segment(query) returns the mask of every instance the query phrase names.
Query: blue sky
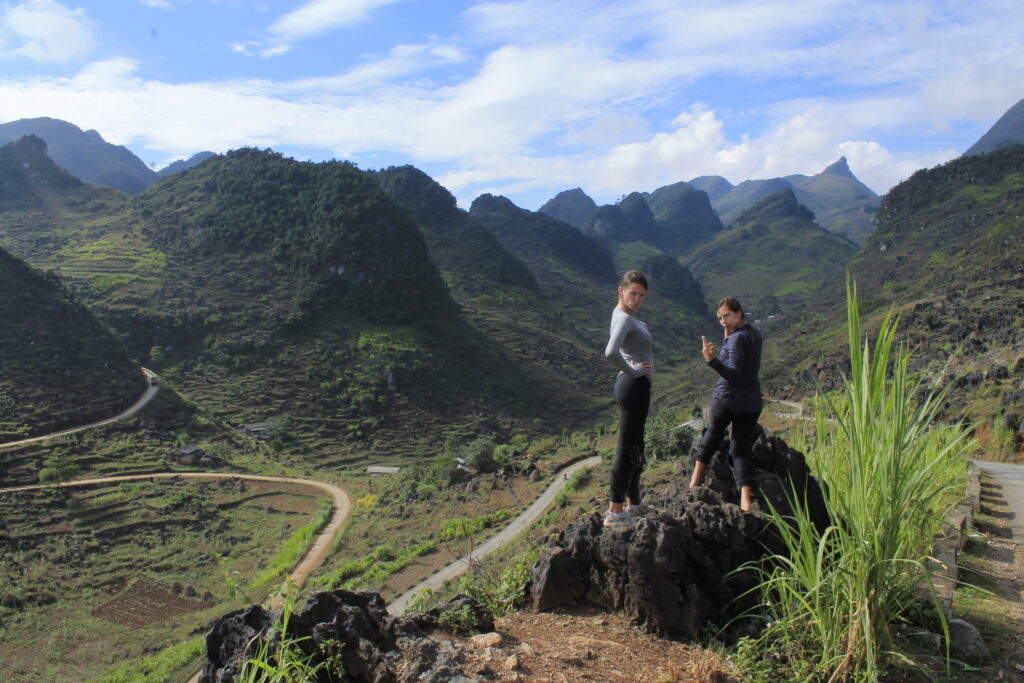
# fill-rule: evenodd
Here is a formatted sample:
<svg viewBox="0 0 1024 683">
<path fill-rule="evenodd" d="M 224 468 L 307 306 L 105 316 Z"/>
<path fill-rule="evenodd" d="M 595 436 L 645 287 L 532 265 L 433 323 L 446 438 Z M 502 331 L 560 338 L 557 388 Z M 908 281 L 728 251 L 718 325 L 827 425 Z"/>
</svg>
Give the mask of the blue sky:
<svg viewBox="0 0 1024 683">
<path fill-rule="evenodd" d="M 879 194 L 917 170 L 957 157 L 1024 95 L 1024 15 L 1019 0 L 925 1 L 883 0 L 617 0 L 479 0 L 126 0 L 110 1 L 0 0 L 0 122 L 43 116 L 63 119 L 127 147 L 155 169 L 201 150 L 220 152 L 244 146 L 269 147 L 301 160 L 346 159 L 368 169 L 408 163 L 420 167 L 452 191 L 464 207 L 482 192 L 504 195 L 531 210 L 561 190 L 580 186 L 600 203 L 701 175 L 721 175 L 731 181 L 815 173 L 844 155 L 857 176 Z"/>
</svg>

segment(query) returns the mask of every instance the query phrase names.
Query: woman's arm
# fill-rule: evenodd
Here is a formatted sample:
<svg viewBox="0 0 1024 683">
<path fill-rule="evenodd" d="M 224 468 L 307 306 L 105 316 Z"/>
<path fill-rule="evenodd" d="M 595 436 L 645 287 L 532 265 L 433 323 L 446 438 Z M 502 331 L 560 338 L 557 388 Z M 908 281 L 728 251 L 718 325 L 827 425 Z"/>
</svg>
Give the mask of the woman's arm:
<svg viewBox="0 0 1024 683">
<path fill-rule="evenodd" d="M 606 359 L 621 371 L 635 378 L 645 375 L 644 368 L 635 368 L 628 363 L 622 355 L 620 349 L 623 342 L 630 329 L 631 320 L 628 315 L 613 315 L 609 340 L 604 353 Z"/>
</svg>

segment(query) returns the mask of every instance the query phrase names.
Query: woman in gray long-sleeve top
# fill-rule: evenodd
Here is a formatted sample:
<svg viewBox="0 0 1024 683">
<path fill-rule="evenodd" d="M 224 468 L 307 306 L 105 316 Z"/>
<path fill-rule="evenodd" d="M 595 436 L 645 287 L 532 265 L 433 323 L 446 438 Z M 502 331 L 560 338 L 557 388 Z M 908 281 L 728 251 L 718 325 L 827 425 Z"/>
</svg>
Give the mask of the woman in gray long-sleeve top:
<svg viewBox="0 0 1024 683">
<path fill-rule="evenodd" d="M 758 421 L 762 408 L 762 399 L 758 375 L 762 351 L 762 338 L 760 332 L 747 322 L 739 301 L 732 297 L 728 297 L 719 302 L 715 312 L 726 333 L 720 359 L 715 357 L 715 346 L 702 336 L 702 355 L 709 366 L 720 375 L 714 389 L 707 427 L 697 454 L 690 487 L 700 485 L 706 465 L 724 438 L 726 430 L 731 423 L 730 459 L 737 486 L 740 490 L 740 507 L 745 511 L 751 510 L 753 480 L 749 461 Z"/>
<path fill-rule="evenodd" d="M 612 314 L 609 339 L 604 355 L 619 371 L 615 385 L 615 399 L 620 409 L 619 437 L 616 458 L 612 468 L 609 510 L 604 520 L 604 526 L 623 526 L 633 523 L 634 517 L 646 513 L 646 507 L 640 500 L 639 481 L 644 462 L 644 431 L 651 398 L 651 378 L 654 372 L 651 336 L 646 324 L 636 319 L 636 313 L 647 292 L 647 279 L 641 271 L 631 270 L 624 275 L 618 288 L 619 300 Z M 622 507 L 628 498 L 629 505 Z"/>
</svg>

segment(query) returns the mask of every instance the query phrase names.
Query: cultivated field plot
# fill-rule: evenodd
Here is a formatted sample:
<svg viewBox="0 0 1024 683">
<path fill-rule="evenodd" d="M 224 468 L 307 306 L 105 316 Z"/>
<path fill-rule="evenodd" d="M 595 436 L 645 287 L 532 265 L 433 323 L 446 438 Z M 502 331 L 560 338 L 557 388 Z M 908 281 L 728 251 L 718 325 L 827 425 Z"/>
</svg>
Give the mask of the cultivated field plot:
<svg viewBox="0 0 1024 683">
<path fill-rule="evenodd" d="M 211 619 L 262 596 L 266 589 L 250 585 L 250 580 L 270 564 L 281 544 L 315 515 L 320 491 L 295 485 L 232 479 L 205 481 L 171 479 L 115 483 L 103 486 L 0 494 L 0 681 L 80 681 L 98 677 L 117 664 L 203 633 Z"/>
<path fill-rule="evenodd" d="M 181 615 L 214 607 L 214 603 L 180 597 L 167 588 L 144 580 L 134 581 L 123 594 L 101 605 L 92 612 L 93 615 L 107 621 L 131 627 L 139 627 Z M 206 595 L 213 597 L 208 591 Z"/>
</svg>

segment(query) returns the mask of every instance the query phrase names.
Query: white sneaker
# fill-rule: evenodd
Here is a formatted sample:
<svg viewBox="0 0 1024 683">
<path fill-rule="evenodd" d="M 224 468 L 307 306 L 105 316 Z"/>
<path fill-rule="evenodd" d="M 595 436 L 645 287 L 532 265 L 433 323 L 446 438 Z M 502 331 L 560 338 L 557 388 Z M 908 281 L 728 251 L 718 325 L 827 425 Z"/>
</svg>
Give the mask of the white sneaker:
<svg viewBox="0 0 1024 683">
<path fill-rule="evenodd" d="M 618 513 L 609 511 L 605 516 L 603 524 L 606 527 L 625 527 L 633 525 L 635 522 L 635 518 L 627 512 L 618 512 Z"/>
</svg>

